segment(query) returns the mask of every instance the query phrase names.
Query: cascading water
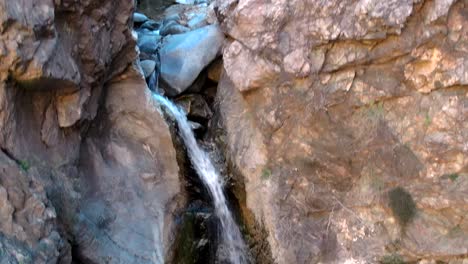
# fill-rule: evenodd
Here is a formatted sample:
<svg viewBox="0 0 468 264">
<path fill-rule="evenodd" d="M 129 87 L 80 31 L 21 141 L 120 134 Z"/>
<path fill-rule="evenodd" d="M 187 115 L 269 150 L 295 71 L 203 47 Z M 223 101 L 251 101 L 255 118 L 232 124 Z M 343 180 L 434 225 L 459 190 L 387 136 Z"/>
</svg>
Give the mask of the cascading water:
<svg viewBox="0 0 468 264">
<path fill-rule="evenodd" d="M 219 218 L 221 225 L 222 240 L 229 254 L 229 261 L 233 264 L 243 264 L 248 263 L 246 252 L 246 247 L 241 235 L 240 231 L 233 218 L 231 213 L 228 208 L 226 199 L 223 191 L 221 178 L 212 163 L 207 153 L 198 146 L 194 134 L 183 110 L 179 108 L 165 97 L 153 93 L 154 98 L 168 109 L 171 114 L 176 120 L 178 124 L 180 134 L 188 150 L 189 156 L 194 167 L 209 191 L 214 203 L 215 214 Z"/>
</svg>

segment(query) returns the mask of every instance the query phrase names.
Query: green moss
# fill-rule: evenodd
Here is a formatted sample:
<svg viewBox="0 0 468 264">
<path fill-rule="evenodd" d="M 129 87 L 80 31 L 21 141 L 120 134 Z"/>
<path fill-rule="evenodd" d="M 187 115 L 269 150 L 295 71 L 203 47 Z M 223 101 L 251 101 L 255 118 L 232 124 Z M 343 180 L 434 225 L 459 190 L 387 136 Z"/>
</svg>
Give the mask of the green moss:
<svg viewBox="0 0 468 264">
<path fill-rule="evenodd" d="M 30 164 L 25 160 L 19 160 L 18 163 L 19 167 L 24 171 L 27 172 L 30 168 Z"/>
<path fill-rule="evenodd" d="M 432 120 L 430 116 L 429 117 L 429 113 L 426 113 L 424 121 L 424 124 L 427 128 L 432 122 Z"/>
<path fill-rule="evenodd" d="M 264 168 L 262 172 L 261 179 L 264 180 L 268 180 L 271 176 L 271 170 L 267 168 Z"/>
<path fill-rule="evenodd" d="M 448 178 L 452 181 L 454 182 L 455 181 L 458 179 L 459 175 L 458 173 L 452 173 L 448 175 Z"/>
<path fill-rule="evenodd" d="M 397 254 L 390 254 L 392 255 L 387 255 L 383 257 L 382 258 L 379 262 L 382 264 L 403 264 L 407 263 L 402 259 L 402 257 Z"/>
<path fill-rule="evenodd" d="M 368 112 L 369 118 L 374 119 L 379 119 L 383 118 L 385 114 L 385 110 L 382 101 L 377 103 L 376 103 L 373 101 L 371 101 L 369 105 Z"/>
<path fill-rule="evenodd" d="M 402 226 L 404 226 L 411 221 L 414 217 L 416 213 L 416 205 L 410 193 L 407 192 L 403 187 L 397 187 L 389 191 L 389 197 L 390 201 L 389 205 L 393 213 L 398 220 Z"/>
</svg>

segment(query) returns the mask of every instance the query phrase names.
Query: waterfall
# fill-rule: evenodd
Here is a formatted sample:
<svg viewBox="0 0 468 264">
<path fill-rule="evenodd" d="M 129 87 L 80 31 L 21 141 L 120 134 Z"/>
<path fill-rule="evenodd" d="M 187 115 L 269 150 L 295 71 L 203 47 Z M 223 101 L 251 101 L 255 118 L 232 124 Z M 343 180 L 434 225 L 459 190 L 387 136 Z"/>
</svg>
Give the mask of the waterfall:
<svg viewBox="0 0 468 264">
<path fill-rule="evenodd" d="M 241 235 L 240 231 L 233 218 L 231 213 L 228 208 L 226 198 L 223 191 L 221 177 L 213 165 L 208 155 L 197 143 L 194 134 L 183 110 L 178 107 L 166 98 L 160 95 L 152 93 L 154 97 L 161 105 L 165 106 L 170 113 L 176 120 L 178 124 L 180 134 L 187 148 L 192 164 L 212 197 L 216 216 L 218 217 L 221 224 L 222 241 L 227 250 L 229 255 L 229 259 L 232 264 L 243 264 L 248 263 L 246 252 L 246 247 Z"/>
</svg>

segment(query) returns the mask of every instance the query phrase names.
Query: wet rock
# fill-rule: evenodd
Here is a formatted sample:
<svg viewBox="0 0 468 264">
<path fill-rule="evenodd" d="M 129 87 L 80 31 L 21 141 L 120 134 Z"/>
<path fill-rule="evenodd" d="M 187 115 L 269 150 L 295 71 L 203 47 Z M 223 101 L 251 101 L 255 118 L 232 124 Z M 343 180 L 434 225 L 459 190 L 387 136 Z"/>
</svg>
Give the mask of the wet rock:
<svg viewBox="0 0 468 264">
<path fill-rule="evenodd" d="M 181 25 L 174 21 L 169 21 L 168 23 L 164 24 L 160 31 L 160 35 L 163 36 L 171 35 L 182 34 L 187 32 L 191 30 L 190 29 L 186 27 Z"/>
<path fill-rule="evenodd" d="M 187 26 L 193 30 L 194 29 L 195 29 L 208 25 L 207 19 L 207 15 L 204 13 L 199 13 L 201 14 L 197 14 L 187 22 Z"/>
<path fill-rule="evenodd" d="M 160 54 L 161 58 L 161 79 L 164 83 L 164 88 L 171 97 L 179 94 L 186 90 L 195 80 L 203 69 L 218 55 L 224 40 L 224 36 L 217 25 L 211 25 L 184 34 L 174 35 L 165 38 Z"/>
<path fill-rule="evenodd" d="M 190 125 L 192 130 L 196 131 L 203 130 L 204 128 L 201 124 L 196 122 L 190 121 L 189 122 Z"/>
<path fill-rule="evenodd" d="M 160 45 L 161 36 L 155 32 L 151 32 L 143 31 L 143 32 L 139 34 L 137 44 L 140 49 L 140 51 L 146 53 L 150 54 L 154 54 L 157 50 Z"/>
<path fill-rule="evenodd" d="M 176 99 L 176 103 L 181 107 L 182 107 L 187 114 L 189 118 L 194 118 L 207 120 L 211 118 L 213 114 L 210 108 L 202 96 L 197 94 L 191 94 L 189 95 L 185 95 Z"/>
<path fill-rule="evenodd" d="M 194 81 L 186 91 L 188 93 L 198 93 L 202 92 L 203 89 L 207 79 L 207 75 L 206 71 L 202 71 L 195 81 Z"/>
<path fill-rule="evenodd" d="M 175 13 L 170 14 L 166 16 L 165 16 L 163 21 L 163 25 L 166 25 L 170 23 L 170 22 L 174 22 L 178 23 L 181 19 L 181 17 L 179 13 L 177 12 Z"/>
<path fill-rule="evenodd" d="M 145 22 L 140 26 L 140 29 L 147 29 L 153 31 L 157 30 L 161 27 L 161 23 L 153 20 L 149 20 Z"/>
<path fill-rule="evenodd" d="M 145 15 L 141 13 L 135 12 L 133 15 L 133 19 L 134 23 L 141 24 L 142 24 L 149 20 L 149 18 Z"/>
<path fill-rule="evenodd" d="M 142 68 L 145 78 L 147 78 L 155 71 L 156 63 L 155 61 L 151 60 L 144 60 L 140 62 L 140 64 Z"/>
</svg>

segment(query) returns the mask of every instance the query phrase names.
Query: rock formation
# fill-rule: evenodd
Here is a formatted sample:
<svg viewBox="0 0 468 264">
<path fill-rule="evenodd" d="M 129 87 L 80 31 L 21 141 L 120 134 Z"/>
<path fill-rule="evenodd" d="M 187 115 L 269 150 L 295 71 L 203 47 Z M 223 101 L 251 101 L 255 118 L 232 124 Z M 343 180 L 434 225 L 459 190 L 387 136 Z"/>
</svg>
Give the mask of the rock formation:
<svg viewBox="0 0 468 264">
<path fill-rule="evenodd" d="M 0 185 L 0 263 L 68 263 L 72 261 L 86 263 L 162 263 L 171 254 L 170 246 L 174 237 L 174 211 L 183 205 L 184 196 L 179 181 L 179 172 L 171 137 L 157 105 L 151 100 L 145 81 L 134 65 L 137 53 L 131 27 L 134 8 L 132 1 L 73 1 L 31 0 L 19 1 L 1 0 L 0 5 L 0 129 L 1 160 Z"/>
<path fill-rule="evenodd" d="M 422 263 L 462 263 L 468 252 L 468 223 L 466 218 L 468 185 L 468 119 L 467 111 L 468 97 L 468 25 L 466 1 L 255 1 L 221 1 L 217 2 L 217 13 L 224 31 L 232 40 L 224 48 L 224 73 L 218 88 L 219 109 L 227 136 L 226 151 L 238 173 L 238 181 L 245 183 L 246 203 L 244 215 L 265 228 L 274 263 L 402 263 L 407 260 Z M 408 199 L 393 201 L 392 191 L 402 188 Z"/>
<path fill-rule="evenodd" d="M 174 122 L 164 114 L 150 93 L 163 93 L 184 109 L 202 148 L 208 151 L 219 172 L 225 177 L 225 191 L 248 245 L 252 263 L 303 264 L 316 263 L 365 264 L 370 263 L 467 264 L 468 256 L 468 1 L 464 0 L 175 0 L 0 0 L 0 263 L 218 263 L 226 252 L 219 248 L 219 222 L 214 215 L 212 202 L 190 163 Z"/>
</svg>

